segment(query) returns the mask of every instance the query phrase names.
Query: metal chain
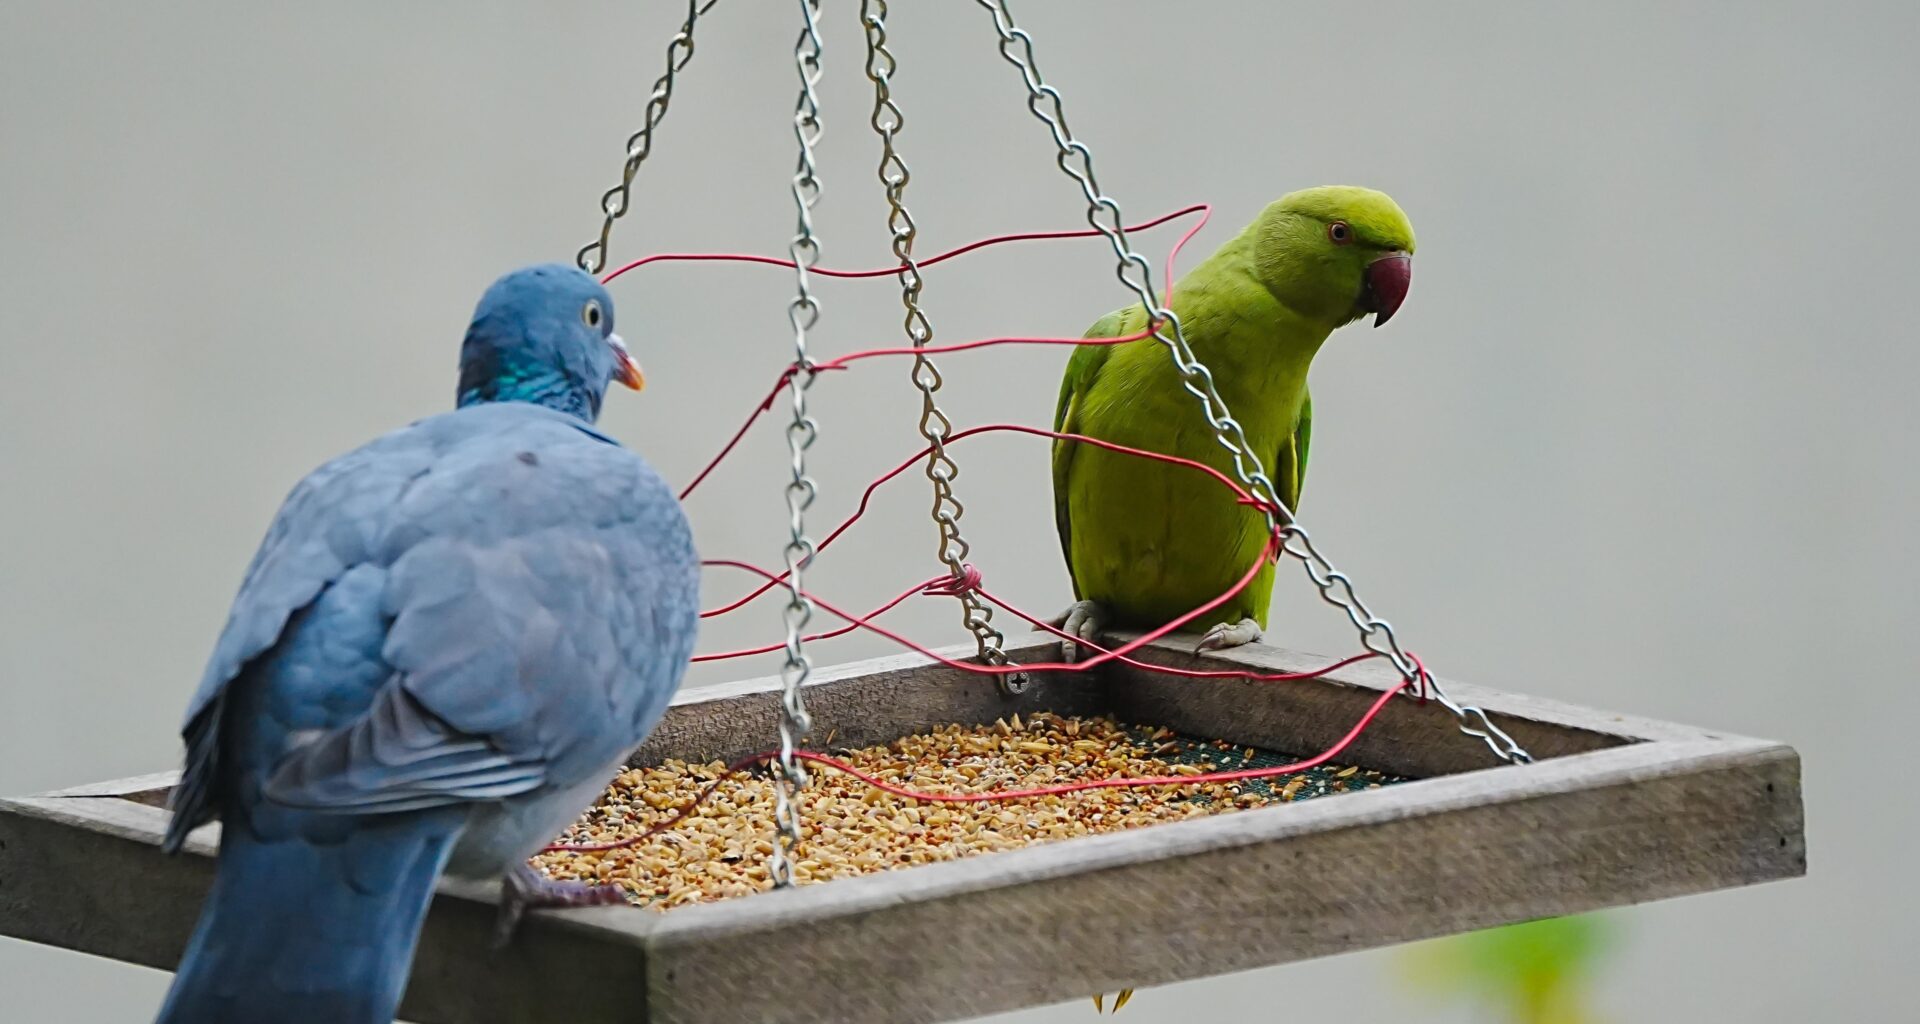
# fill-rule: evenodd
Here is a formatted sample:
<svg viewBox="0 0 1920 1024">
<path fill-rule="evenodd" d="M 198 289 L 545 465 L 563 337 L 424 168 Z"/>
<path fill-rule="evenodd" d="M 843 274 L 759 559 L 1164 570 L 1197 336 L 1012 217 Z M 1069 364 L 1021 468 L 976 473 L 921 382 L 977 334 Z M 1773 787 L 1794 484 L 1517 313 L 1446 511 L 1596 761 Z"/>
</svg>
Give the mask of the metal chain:
<svg viewBox="0 0 1920 1024">
<path fill-rule="evenodd" d="M 1209 369 L 1195 357 L 1177 316 L 1157 299 L 1147 259 L 1129 248 L 1118 203 L 1098 190 L 1090 148 L 1073 137 L 1066 124 L 1061 93 L 1045 82 L 1036 66 L 1032 36 L 1015 25 L 1006 0 L 975 0 L 992 15 L 1002 58 L 1018 70 L 1028 91 L 1027 109 L 1048 128 L 1058 151 L 1056 163 L 1079 186 L 1088 204 L 1085 220 L 1108 241 L 1118 262 L 1116 275 L 1150 313 L 1153 337 L 1168 348 L 1185 389 L 1197 398 L 1218 443 L 1230 453 L 1235 474 L 1267 508 L 1263 510 L 1270 530 L 1277 531 L 1283 552 L 1300 560 L 1323 600 L 1343 610 L 1360 633 L 1364 647 L 1389 659 L 1417 692 L 1431 694 L 1456 716 L 1460 732 L 1483 740 L 1498 757 L 1513 764 L 1531 762 L 1531 755 L 1476 707 L 1454 702 L 1402 647 L 1390 624 L 1374 615 L 1354 591 L 1350 580 L 1327 561 L 1284 503 L 1219 394 Z"/>
<path fill-rule="evenodd" d="M 793 885 L 793 863 L 802 837 L 799 795 L 807 784 L 807 775 L 793 753 L 812 726 L 801 695 L 812 668 L 804 649 L 804 634 L 814 607 L 803 591 L 803 571 L 815 557 L 815 544 L 806 533 L 805 514 L 818 492 L 806 466 L 806 454 L 819 431 L 807 408 L 806 396 L 815 376 L 807 347 L 807 333 L 819 319 L 819 304 L 810 291 L 809 270 L 817 264 L 820 252 L 810 215 L 821 193 L 813 155 L 823 129 L 815 90 L 821 75 L 821 43 L 817 28 L 820 0 L 799 0 L 804 24 L 793 53 L 800 82 L 793 127 L 800 151 L 791 189 L 797 209 L 797 230 L 788 250 L 796 268 L 797 291 L 787 310 L 794 337 L 796 371 L 789 379 L 793 416 L 786 433 L 791 462 L 791 479 L 784 490 L 790 518 L 790 538 L 785 550 L 789 601 L 783 612 L 786 631 L 777 767 L 775 772 L 776 816 L 780 832 L 768 869 L 776 888 Z"/>
<path fill-rule="evenodd" d="M 655 83 L 645 108 L 643 126 L 626 141 L 627 156 L 619 184 L 603 193 L 600 204 L 604 220 L 597 238 L 577 251 L 575 261 L 577 266 L 585 272 L 597 275 L 606 265 L 610 237 L 615 221 L 626 213 L 629 207 L 632 183 L 641 165 L 651 153 L 654 130 L 666 114 L 677 75 L 691 59 L 694 51 L 693 31 L 699 18 L 707 13 L 718 0 L 689 0 L 687 16 L 679 31 L 668 43 L 666 71 Z"/>
<path fill-rule="evenodd" d="M 901 299 L 905 312 L 903 326 L 912 348 L 923 349 L 932 342 L 933 329 L 919 302 L 924 280 L 912 251 L 918 228 L 903 199 L 912 174 L 896 146 L 895 137 L 904 125 L 904 116 L 892 97 L 891 77 L 897 65 L 887 45 L 888 0 L 862 0 L 861 11 L 867 42 L 866 75 L 873 84 L 875 101 L 869 122 L 883 144 L 878 176 L 886 195 L 893 254 L 900 265 Z M 944 444 L 954 427 L 935 399 L 944 379 L 933 360 L 923 352 L 916 352 L 910 377 L 922 396 L 922 411 L 918 427 L 929 448 L 925 472 L 933 491 L 931 514 L 939 536 L 937 555 L 957 582 L 967 579 L 965 561 L 971 550 L 959 523 L 966 509 L 953 490 L 960 470 Z M 970 587 L 956 586 L 953 590 L 962 607 L 964 625 L 976 639 L 979 659 L 989 665 L 1004 665 L 1010 663 L 1002 648 L 1005 636 L 992 625 L 992 611 Z M 1025 691 L 1029 681 L 1024 672 L 995 676 L 1002 692 L 1013 696 Z"/>
</svg>

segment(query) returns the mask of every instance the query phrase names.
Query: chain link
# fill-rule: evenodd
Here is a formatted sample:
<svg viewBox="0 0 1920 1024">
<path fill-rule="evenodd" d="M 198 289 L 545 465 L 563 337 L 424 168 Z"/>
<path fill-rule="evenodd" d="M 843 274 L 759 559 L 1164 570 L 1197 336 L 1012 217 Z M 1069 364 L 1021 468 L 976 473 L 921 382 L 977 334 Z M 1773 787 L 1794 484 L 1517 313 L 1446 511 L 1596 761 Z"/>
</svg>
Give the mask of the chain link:
<svg viewBox="0 0 1920 1024">
<path fill-rule="evenodd" d="M 694 50 L 693 32 L 698 19 L 707 13 L 718 0 L 689 0 L 687 16 L 680 29 L 668 44 L 666 71 L 655 82 L 645 108 L 642 128 L 627 139 L 627 154 L 620 183 L 602 194 L 600 204 L 604 220 L 597 238 L 578 250 L 575 259 L 576 265 L 585 272 L 597 275 L 606 265 L 610 237 L 615 221 L 629 210 L 632 183 L 641 165 L 651 153 L 654 131 L 667 112 L 677 75 L 692 58 Z"/>
<path fill-rule="evenodd" d="M 900 266 L 901 298 L 905 313 L 902 325 L 912 347 L 922 350 L 931 343 L 934 331 L 919 302 L 924 280 L 912 251 L 918 228 L 903 199 L 912 174 L 896 146 L 895 136 L 904 126 L 904 116 L 892 97 L 891 77 L 897 66 L 887 44 L 888 0 L 861 0 L 861 14 L 867 42 L 866 73 L 874 87 L 874 106 L 869 122 L 883 144 L 878 173 L 888 204 L 892 251 Z M 934 361 L 925 352 L 916 352 L 910 376 L 923 398 L 918 428 L 930 448 L 924 473 L 933 487 L 931 513 L 939 538 L 937 555 L 957 583 L 967 578 L 965 561 L 971 550 L 959 523 L 966 509 L 953 488 L 960 470 L 944 444 L 954 427 L 935 398 L 944 381 Z M 1002 665 L 1010 663 L 1002 648 L 1005 636 L 992 624 L 992 611 L 969 586 L 956 586 L 953 590 L 962 607 L 962 622 L 975 638 L 979 657 L 985 664 Z M 1002 693 L 1016 695 L 1027 689 L 1028 677 L 1023 673 L 995 676 Z"/>
<path fill-rule="evenodd" d="M 1176 314 L 1160 303 L 1153 288 L 1148 260 L 1128 246 L 1118 203 L 1098 190 L 1090 148 L 1074 138 L 1067 126 L 1060 92 L 1045 82 L 1036 65 L 1032 37 L 1015 24 L 1006 0 L 975 0 L 992 16 L 1002 58 L 1017 69 L 1028 91 L 1027 109 L 1046 126 L 1057 148 L 1056 164 L 1078 185 L 1087 202 L 1086 222 L 1107 240 L 1118 262 L 1116 275 L 1150 313 L 1154 338 L 1169 349 L 1184 388 L 1197 398 L 1218 443 L 1231 455 L 1234 473 L 1260 502 L 1270 530 L 1281 539 L 1281 551 L 1300 560 L 1323 600 L 1343 610 L 1359 631 L 1364 647 L 1387 658 L 1418 693 L 1430 693 L 1456 716 L 1460 732 L 1483 740 L 1498 757 L 1513 764 L 1531 762 L 1529 753 L 1493 723 L 1482 709 L 1454 702 L 1402 647 L 1390 624 L 1374 615 L 1354 591 L 1350 579 L 1332 567 L 1284 503 L 1219 394 L 1209 369 L 1195 357 Z"/>
<path fill-rule="evenodd" d="M 804 634 L 814 607 L 803 591 L 803 571 L 812 561 L 816 548 L 806 531 L 805 514 L 817 495 L 817 485 L 807 472 L 806 455 L 819 431 L 807 408 L 807 393 L 815 378 L 806 335 L 819 319 L 819 304 L 810 289 L 809 272 L 818 263 L 819 251 L 811 216 L 820 194 L 814 153 L 822 131 L 816 89 L 821 73 L 821 43 L 817 28 L 820 0 L 799 0 L 804 24 L 795 45 L 794 59 L 800 82 L 793 123 L 800 154 L 791 187 L 797 210 L 797 229 L 788 249 L 796 268 L 796 293 L 787 310 L 794 337 L 796 372 L 791 375 L 792 419 L 786 433 L 791 462 L 791 478 L 784 491 L 790 519 L 790 539 L 785 548 L 789 601 L 783 612 L 786 632 L 777 764 L 775 773 L 776 817 L 780 833 L 768 869 L 776 888 L 793 885 L 793 865 L 802 836 L 799 796 L 807 784 L 807 775 L 793 754 L 812 726 L 801 693 L 812 669 L 804 648 Z"/>
</svg>

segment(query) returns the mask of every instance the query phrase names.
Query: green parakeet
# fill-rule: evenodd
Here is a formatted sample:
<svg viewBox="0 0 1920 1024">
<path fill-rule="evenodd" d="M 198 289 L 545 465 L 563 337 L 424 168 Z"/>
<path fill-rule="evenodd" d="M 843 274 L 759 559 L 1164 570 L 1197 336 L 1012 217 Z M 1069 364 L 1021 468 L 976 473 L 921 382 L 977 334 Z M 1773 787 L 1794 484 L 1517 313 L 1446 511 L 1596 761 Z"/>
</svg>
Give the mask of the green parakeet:
<svg viewBox="0 0 1920 1024">
<path fill-rule="evenodd" d="M 1397 312 L 1408 290 L 1415 242 L 1409 220 L 1390 196 L 1355 186 L 1325 186 L 1292 193 L 1272 203 L 1244 230 L 1177 282 L 1168 301 L 1197 357 L 1210 368 L 1215 384 L 1286 505 L 1297 508 L 1307 465 L 1313 415 L 1306 378 L 1313 357 L 1331 332 L 1372 312 L 1379 327 Z M 1077 600 L 1054 624 L 1089 642 L 1106 626 L 1152 628 L 1195 609 L 1229 589 L 1261 555 L 1268 541 L 1263 518 L 1215 482 L 1191 469 L 1058 440 L 1053 447 L 1053 480 L 1058 529 Z M 1119 345 L 1078 347 L 1066 366 L 1054 429 L 1201 461 L 1232 475 L 1231 456 L 1216 441 L 1196 398 L 1185 389 L 1164 346 L 1151 337 Z M 1242 591 L 1202 622 L 1211 626 L 1200 649 L 1229 647 L 1258 640 L 1265 626 L 1274 577 L 1271 563 Z M 1119 337 L 1145 329 L 1149 312 L 1139 305 L 1112 312 L 1093 325 L 1086 337 Z M 1077 645 L 1067 642 L 1066 657 L 1077 658 Z"/>
</svg>

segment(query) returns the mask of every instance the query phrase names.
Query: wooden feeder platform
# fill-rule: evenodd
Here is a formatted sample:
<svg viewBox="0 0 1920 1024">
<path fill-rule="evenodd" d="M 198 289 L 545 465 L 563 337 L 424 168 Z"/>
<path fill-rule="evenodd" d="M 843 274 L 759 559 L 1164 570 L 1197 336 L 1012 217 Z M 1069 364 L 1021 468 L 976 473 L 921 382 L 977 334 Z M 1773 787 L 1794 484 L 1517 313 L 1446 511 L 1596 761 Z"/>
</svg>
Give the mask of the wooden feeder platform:
<svg viewBox="0 0 1920 1024">
<path fill-rule="evenodd" d="M 1443 682 L 1455 700 L 1484 707 L 1538 762 L 1502 766 L 1439 705 L 1394 699 L 1339 760 L 1412 781 L 1033 846 L 658 911 L 622 906 L 533 913 L 506 951 L 490 951 L 494 887 L 444 881 L 428 920 L 401 1015 L 423 1024 L 479 1022 L 881 1024 L 945 1021 L 1510 923 L 1799 876 L 1806 870 L 1798 754 L 1789 746 Z M 816 737 L 834 735 L 836 748 L 879 744 L 950 723 L 986 724 L 1015 713 L 1102 716 L 1273 751 L 1312 752 L 1331 746 L 1398 677 L 1380 663 L 1359 664 L 1314 681 L 1277 683 L 1181 679 L 1113 663 L 1089 674 L 1039 675 L 1020 697 L 1004 698 L 990 682 L 912 655 L 820 669 L 806 689 Z M 0 801 L 0 933 L 164 969 L 176 965 L 212 876 L 217 825 L 196 832 L 184 857 L 158 854 L 174 772 Z M 632 765 L 734 759 L 768 747 L 780 684 L 765 679 L 683 692 Z M 1194 658 L 1175 637 L 1141 650 L 1142 660 L 1179 667 L 1301 672 L 1327 660 L 1260 645 Z M 1040 637 L 1008 648 L 1017 662 L 1055 661 L 1058 645 Z"/>
</svg>

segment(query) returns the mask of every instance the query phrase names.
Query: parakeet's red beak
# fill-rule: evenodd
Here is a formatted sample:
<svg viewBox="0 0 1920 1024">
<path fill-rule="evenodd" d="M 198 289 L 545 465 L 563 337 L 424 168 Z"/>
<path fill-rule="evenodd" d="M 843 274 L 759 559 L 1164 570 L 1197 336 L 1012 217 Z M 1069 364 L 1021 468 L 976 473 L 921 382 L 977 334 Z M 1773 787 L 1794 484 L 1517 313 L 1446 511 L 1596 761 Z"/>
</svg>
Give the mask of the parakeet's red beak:
<svg viewBox="0 0 1920 1024">
<path fill-rule="evenodd" d="M 1375 260 L 1365 268 L 1366 294 L 1363 299 L 1364 308 L 1376 313 L 1374 327 L 1380 327 L 1393 317 L 1403 302 L 1410 287 L 1411 271 L 1411 256 L 1395 252 Z"/>
<path fill-rule="evenodd" d="M 638 364 L 632 357 L 619 336 L 610 334 L 607 340 L 617 356 L 613 379 L 627 387 L 637 391 L 644 390 L 644 377 Z"/>
</svg>

